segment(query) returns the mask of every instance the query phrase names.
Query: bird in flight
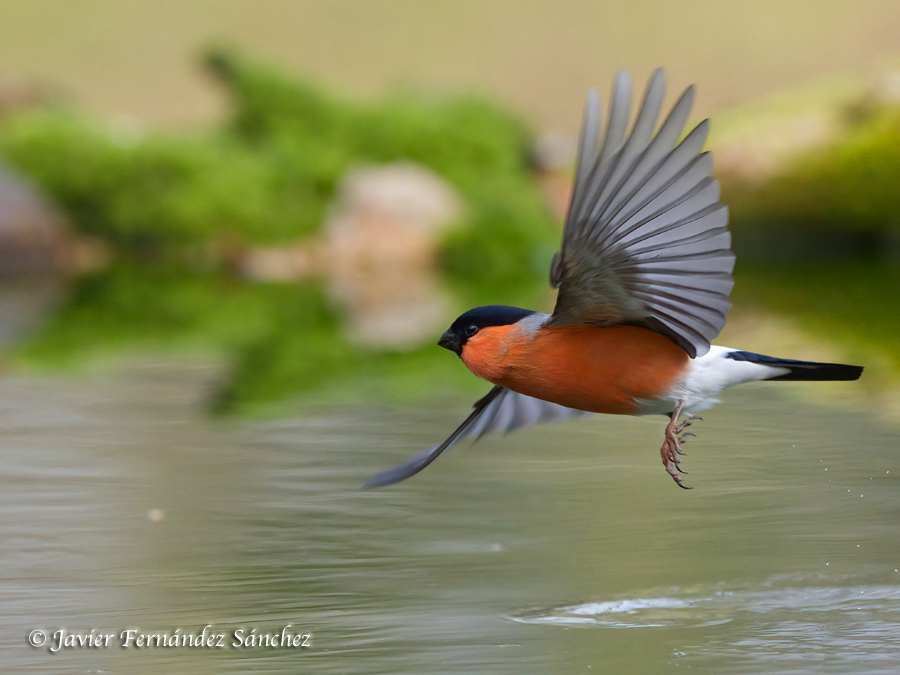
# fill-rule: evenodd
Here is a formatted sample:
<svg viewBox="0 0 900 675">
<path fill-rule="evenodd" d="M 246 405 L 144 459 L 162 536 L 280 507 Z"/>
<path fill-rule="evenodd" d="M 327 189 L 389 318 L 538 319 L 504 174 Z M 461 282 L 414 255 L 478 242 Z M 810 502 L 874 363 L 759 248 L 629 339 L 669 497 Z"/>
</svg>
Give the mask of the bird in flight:
<svg viewBox="0 0 900 675">
<path fill-rule="evenodd" d="M 661 414 L 669 416 L 660 453 L 666 471 L 682 489 L 680 447 L 696 412 L 712 406 L 725 387 L 758 380 L 857 380 L 862 367 L 776 358 L 711 344 L 726 323 L 734 264 L 726 205 L 719 202 L 719 184 L 712 176 L 712 154 L 702 151 L 710 127 L 706 119 L 681 138 L 695 96 L 692 85 L 681 96 L 654 134 L 665 94 L 665 78 L 661 68 L 652 75 L 633 125 L 628 132 L 632 93 L 631 77 L 621 70 L 614 81 L 608 118 L 602 140 L 597 91 L 588 94 L 580 137 L 573 192 L 559 251 L 551 263 L 550 282 L 559 291 L 552 314 L 502 305 L 478 307 L 459 316 L 437 343 L 457 354 L 472 373 L 496 385 L 474 405 L 471 415 L 444 441 L 399 466 L 371 477 L 364 487 L 378 487 L 397 483 L 419 472 L 458 440 L 596 413 L 634 415 Z"/>
</svg>

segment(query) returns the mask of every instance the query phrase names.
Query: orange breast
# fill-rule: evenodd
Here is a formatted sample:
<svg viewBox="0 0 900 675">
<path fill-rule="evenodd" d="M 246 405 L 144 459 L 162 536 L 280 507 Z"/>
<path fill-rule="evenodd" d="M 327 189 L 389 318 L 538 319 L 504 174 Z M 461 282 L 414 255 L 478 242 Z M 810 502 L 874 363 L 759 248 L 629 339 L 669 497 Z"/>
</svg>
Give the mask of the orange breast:
<svg viewBox="0 0 900 675">
<path fill-rule="evenodd" d="M 654 400 L 668 393 L 687 368 L 690 356 L 667 338 L 650 330 L 631 326 L 594 327 L 590 326 L 540 328 L 529 336 L 515 325 L 484 328 L 466 343 L 462 355 L 464 363 L 476 375 L 517 392 L 573 408 L 599 413 L 634 414 L 639 410 L 635 399 Z"/>
</svg>

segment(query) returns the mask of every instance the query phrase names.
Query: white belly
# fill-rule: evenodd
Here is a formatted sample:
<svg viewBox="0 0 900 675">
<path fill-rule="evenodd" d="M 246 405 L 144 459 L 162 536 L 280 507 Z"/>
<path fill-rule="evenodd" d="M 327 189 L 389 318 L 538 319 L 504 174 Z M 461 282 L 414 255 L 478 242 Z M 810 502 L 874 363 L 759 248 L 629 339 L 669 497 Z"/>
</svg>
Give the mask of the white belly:
<svg viewBox="0 0 900 675">
<path fill-rule="evenodd" d="M 709 352 L 703 356 L 691 360 L 685 376 L 675 384 L 667 396 L 654 401 L 640 401 L 640 414 L 667 414 L 672 412 L 678 400 L 684 400 L 684 412 L 696 412 L 710 408 L 719 401 L 717 397 L 725 388 L 744 383 L 776 377 L 789 373 L 788 369 L 725 358 L 727 354 L 738 350 L 720 346 L 711 346 Z"/>
</svg>

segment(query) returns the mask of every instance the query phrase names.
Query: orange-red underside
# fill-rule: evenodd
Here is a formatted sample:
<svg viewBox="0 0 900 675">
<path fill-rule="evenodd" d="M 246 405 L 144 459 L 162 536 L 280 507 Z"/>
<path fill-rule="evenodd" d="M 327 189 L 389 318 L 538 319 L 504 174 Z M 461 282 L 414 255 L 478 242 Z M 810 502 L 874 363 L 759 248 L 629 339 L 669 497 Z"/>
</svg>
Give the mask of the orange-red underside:
<svg viewBox="0 0 900 675">
<path fill-rule="evenodd" d="M 477 376 L 520 393 L 585 411 L 616 414 L 634 414 L 639 411 L 636 399 L 651 400 L 665 396 L 684 373 L 690 360 L 688 354 L 667 338 L 650 330 L 631 326 L 611 326 L 541 327 L 531 335 L 525 334 L 517 324 L 507 326 L 487 327 L 468 340 L 462 351 L 463 362 Z"/>
</svg>

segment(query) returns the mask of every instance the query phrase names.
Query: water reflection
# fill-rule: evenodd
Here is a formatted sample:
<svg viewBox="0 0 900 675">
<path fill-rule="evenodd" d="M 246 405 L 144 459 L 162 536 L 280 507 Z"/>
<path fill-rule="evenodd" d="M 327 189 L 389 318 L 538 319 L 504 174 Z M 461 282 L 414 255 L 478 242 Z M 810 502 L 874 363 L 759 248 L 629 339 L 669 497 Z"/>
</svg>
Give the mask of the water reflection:
<svg viewBox="0 0 900 675">
<path fill-rule="evenodd" d="M 465 400 L 413 411 L 347 410 L 313 418 L 260 422 L 210 422 L 202 410 L 219 370 L 190 363 L 146 360 L 117 375 L 91 379 L 0 379 L 0 445 L 4 460 L 0 491 L 3 614 L 0 658 L 8 669 L 41 672 L 248 672 L 394 673 L 657 672 L 678 664 L 714 673 L 888 673 L 900 659 L 900 549 L 898 543 L 897 435 L 862 413 L 819 409 L 793 401 L 776 383 L 730 393 L 688 446 L 693 492 L 676 491 L 657 465 L 659 420 L 605 418 L 508 436 L 454 452 L 408 483 L 378 493 L 358 490 L 364 478 L 442 435 L 467 407 Z M 280 631 L 286 624 L 314 635 L 311 650 L 223 649 L 76 650 L 53 654 L 24 644 L 31 629 L 118 632 L 125 630 L 200 632 L 209 623 L 216 630 Z"/>
<path fill-rule="evenodd" d="M 7 347 L 38 327 L 50 309 L 59 304 L 63 296 L 63 285 L 60 279 L 53 276 L 42 275 L 28 276 L 16 276 L 0 277 L 0 343 L 0 347 Z"/>
</svg>

